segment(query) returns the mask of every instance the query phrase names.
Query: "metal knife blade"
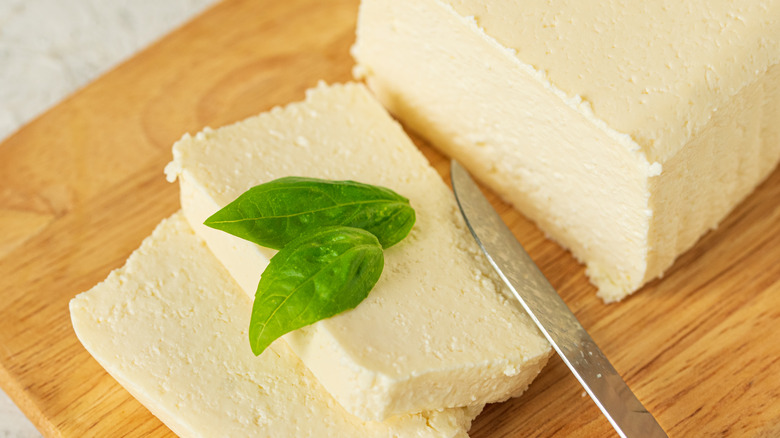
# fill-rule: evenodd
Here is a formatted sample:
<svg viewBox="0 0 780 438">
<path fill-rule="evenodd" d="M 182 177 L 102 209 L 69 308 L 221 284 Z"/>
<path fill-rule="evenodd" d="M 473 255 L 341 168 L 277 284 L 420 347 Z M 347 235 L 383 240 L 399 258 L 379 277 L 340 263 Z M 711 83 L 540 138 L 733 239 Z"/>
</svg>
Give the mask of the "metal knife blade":
<svg viewBox="0 0 780 438">
<path fill-rule="evenodd" d="M 667 437 L 666 433 L 636 397 L 533 261 L 471 178 L 466 170 L 453 159 L 451 163 L 451 180 L 457 203 L 469 229 L 492 266 L 562 359 L 620 436 L 628 438 L 639 437 Z"/>
</svg>

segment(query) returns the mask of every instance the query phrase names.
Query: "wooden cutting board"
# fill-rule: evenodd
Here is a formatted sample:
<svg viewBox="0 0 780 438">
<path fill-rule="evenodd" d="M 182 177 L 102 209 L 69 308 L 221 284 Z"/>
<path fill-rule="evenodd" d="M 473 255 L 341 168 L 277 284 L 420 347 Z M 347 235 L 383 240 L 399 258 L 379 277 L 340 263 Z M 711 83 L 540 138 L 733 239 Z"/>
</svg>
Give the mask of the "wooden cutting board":
<svg viewBox="0 0 780 438">
<path fill-rule="evenodd" d="M 72 297 L 102 280 L 110 270 L 119 267 L 161 219 L 178 209 L 178 187 L 165 181 L 162 168 L 170 160 L 170 145 L 184 133 L 222 125 L 303 97 L 303 91 L 321 79 L 329 82 L 348 81 L 353 62 L 348 53 L 354 34 L 357 0 L 329 1 L 227 0 L 67 99 L 0 145 L 0 384 L 47 437 L 120 436 L 172 436 L 171 432 L 113 381 L 79 344 L 71 327 L 67 306 Z M 679 259 L 667 275 L 620 304 L 605 305 L 596 297 L 579 264 L 520 215 L 495 199 L 495 204 L 535 260 L 637 394 L 671 436 L 780 436 L 780 329 L 780 171 L 776 171 L 719 226 Z M 611 428 L 556 356 L 521 398 L 487 407 L 472 428 L 473 437 L 556 436 L 609 436 Z M 418 140 L 422 150 L 446 178 L 447 160 Z"/>
</svg>

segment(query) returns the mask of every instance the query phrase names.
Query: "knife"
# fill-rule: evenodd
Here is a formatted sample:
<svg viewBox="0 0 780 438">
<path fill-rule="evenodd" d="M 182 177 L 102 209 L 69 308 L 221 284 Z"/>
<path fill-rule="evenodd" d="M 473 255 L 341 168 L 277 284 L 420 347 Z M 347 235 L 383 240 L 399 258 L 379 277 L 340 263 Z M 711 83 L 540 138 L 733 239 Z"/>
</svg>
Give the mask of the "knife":
<svg viewBox="0 0 780 438">
<path fill-rule="evenodd" d="M 533 320 L 552 346 L 605 416 L 620 437 L 628 438 L 641 437 L 667 437 L 666 433 L 636 397 L 577 319 L 544 276 L 463 167 L 454 158 L 451 162 L 451 180 L 457 203 L 468 227 L 485 256 L 522 307 Z"/>
</svg>

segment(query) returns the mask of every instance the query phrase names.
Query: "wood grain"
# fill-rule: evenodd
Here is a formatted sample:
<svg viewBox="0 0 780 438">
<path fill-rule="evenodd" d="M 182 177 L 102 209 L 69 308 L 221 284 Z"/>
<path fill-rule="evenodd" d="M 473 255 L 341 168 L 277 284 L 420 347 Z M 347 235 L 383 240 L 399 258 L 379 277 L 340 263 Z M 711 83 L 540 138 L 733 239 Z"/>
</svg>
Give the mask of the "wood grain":
<svg viewBox="0 0 780 438">
<path fill-rule="evenodd" d="M 311 1 L 226 0 L 52 109 L 0 145 L 0 384 L 47 437 L 117 436 L 169 437 L 173 434 L 100 369 L 78 342 L 71 327 L 66 304 L 74 295 L 91 287 L 124 261 L 158 222 L 178 208 L 177 187 L 164 181 L 162 170 L 170 158 L 170 145 L 185 132 L 195 132 L 208 125 L 216 127 L 303 97 L 303 91 L 321 79 L 328 82 L 349 81 L 352 64 L 348 51 L 354 37 L 357 0 L 322 2 Z M 719 226 L 679 259 L 667 275 L 620 304 L 603 305 L 572 256 L 550 241 L 520 215 L 493 197 L 494 203 L 535 260 L 638 395 L 672 436 L 780 436 L 780 345 L 778 341 L 780 301 L 780 171 L 776 171 Z M 610 427 L 556 357 L 521 398 L 488 407 L 472 426 L 473 437 L 558 436 L 608 436 Z M 416 143 L 446 178 L 447 160 L 417 138 Z"/>
</svg>

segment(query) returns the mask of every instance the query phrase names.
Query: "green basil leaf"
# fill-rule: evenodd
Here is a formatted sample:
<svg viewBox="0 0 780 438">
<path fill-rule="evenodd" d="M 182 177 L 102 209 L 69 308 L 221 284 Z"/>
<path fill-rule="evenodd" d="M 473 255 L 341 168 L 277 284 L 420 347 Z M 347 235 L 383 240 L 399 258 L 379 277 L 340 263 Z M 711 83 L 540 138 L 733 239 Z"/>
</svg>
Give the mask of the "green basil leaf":
<svg viewBox="0 0 780 438">
<path fill-rule="evenodd" d="M 249 329 L 249 336 L 252 350 L 257 356 L 276 339 L 284 334 L 355 307 L 366 297 L 380 277 L 384 262 L 382 247 L 372 233 L 356 228 L 336 226 L 308 232 L 291 241 L 273 257 L 261 277 L 255 297 Z"/>
<path fill-rule="evenodd" d="M 338 225 L 360 228 L 370 232 L 376 236 L 383 248 L 387 248 L 399 242 L 409 233 L 415 222 L 415 212 L 408 199 L 386 188 L 350 181 L 333 181 L 299 177 L 286 177 L 253 187 L 207 219 L 204 224 L 269 248 L 278 249 L 308 230 Z"/>
</svg>

